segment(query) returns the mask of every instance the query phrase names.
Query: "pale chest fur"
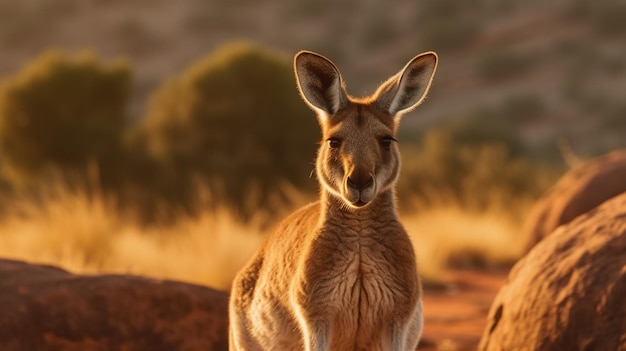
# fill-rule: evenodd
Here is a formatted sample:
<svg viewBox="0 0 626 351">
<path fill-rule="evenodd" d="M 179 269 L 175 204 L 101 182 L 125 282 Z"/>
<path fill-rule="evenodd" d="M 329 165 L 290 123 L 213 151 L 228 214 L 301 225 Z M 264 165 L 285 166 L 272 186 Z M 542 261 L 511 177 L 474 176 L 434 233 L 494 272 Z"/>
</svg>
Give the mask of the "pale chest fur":
<svg viewBox="0 0 626 351">
<path fill-rule="evenodd" d="M 420 298 L 419 283 L 415 266 L 415 259 L 410 242 L 400 224 L 395 221 L 357 221 L 351 222 L 344 219 L 340 227 L 329 223 L 322 228 L 318 238 L 312 242 L 309 255 L 304 256 L 302 263 L 307 273 L 303 277 L 303 281 L 295 282 L 306 298 L 303 303 L 316 306 L 330 315 L 328 322 L 334 325 L 345 334 L 342 339 L 358 338 L 358 334 L 371 335 L 385 327 L 384 323 L 403 313 L 408 321 L 412 316 L 411 306 L 416 307 Z"/>
</svg>

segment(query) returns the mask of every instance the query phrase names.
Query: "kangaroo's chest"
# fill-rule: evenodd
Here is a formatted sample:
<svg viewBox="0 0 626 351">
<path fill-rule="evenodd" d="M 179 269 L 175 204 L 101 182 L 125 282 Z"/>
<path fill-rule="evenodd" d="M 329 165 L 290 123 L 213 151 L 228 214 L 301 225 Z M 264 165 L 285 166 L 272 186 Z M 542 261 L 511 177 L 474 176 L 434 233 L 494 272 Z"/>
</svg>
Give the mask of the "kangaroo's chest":
<svg viewBox="0 0 626 351">
<path fill-rule="evenodd" d="M 344 306 L 348 303 L 360 303 L 361 307 L 370 306 L 374 302 L 381 307 L 392 303 L 391 297 L 394 293 L 395 287 L 392 283 L 396 270 L 389 256 L 394 253 L 380 244 L 365 241 L 360 243 L 357 249 L 347 248 L 339 246 L 336 255 L 336 264 L 330 269 L 337 273 L 337 278 L 335 282 L 337 296 L 341 297 L 340 303 Z"/>
<path fill-rule="evenodd" d="M 332 310 L 338 311 L 338 316 L 352 321 L 361 323 L 363 319 L 379 319 L 386 315 L 394 312 L 398 306 L 406 304 L 408 298 L 407 294 L 411 289 L 406 287 L 418 278 L 406 273 L 411 271 L 404 268 L 399 264 L 398 256 L 402 252 L 396 252 L 390 242 L 367 232 L 361 232 L 360 235 L 347 236 L 328 245 L 323 256 L 312 260 L 311 264 L 316 266 L 315 271 L 319 276 L 308 280 L 312 287 L 312 297 Z"/>
</svg>

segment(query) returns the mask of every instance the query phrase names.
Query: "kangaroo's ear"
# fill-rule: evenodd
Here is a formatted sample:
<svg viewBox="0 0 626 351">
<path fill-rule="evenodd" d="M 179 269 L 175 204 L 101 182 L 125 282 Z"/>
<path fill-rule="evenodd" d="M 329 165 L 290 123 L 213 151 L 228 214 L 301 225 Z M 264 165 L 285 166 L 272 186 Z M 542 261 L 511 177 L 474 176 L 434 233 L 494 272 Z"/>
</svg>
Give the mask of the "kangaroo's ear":
<svg viewBox="0 0 626 351">
<path fill-rule="evenodd" d="M 424 99 L 429 89 L 437 67 L 438 57 L 435 52 L 427 52 L 414 57 L 399 73 L 392 77 L 380 86 L 375 95 L 375 99 L 379 106 L 397 118 L 403 114 L 410 111 L 419 105 Z"/>
<path fill-rule="evenodd" d="M 294 56 L 294 68 L 300 93 L 309 106 L 315 110 L 324 114 L 331 115 L 335 113 L 341 108 L 346 106 L 348 101 L 341 76 L 338 69 L 331 61 L 324 57 L 315 53 L 306 51 L 301 51 Z"/>
</svg>

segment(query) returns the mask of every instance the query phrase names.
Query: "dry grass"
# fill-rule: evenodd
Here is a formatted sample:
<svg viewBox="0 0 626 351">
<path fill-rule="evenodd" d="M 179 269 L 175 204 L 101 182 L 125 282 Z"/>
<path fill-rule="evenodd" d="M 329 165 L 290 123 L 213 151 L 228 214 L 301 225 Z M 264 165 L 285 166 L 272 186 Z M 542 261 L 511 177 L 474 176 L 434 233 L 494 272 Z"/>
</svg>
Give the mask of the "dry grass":
<svg viewBox="0 0 626 351">
<path fill-rule="evenodd" d="M 417 213 L 405 216 L 402 220 L 413 242 L 417 257 L 421 276 L 427 280 L 438 281 L 441 277 L 445 269 L 451 265 L 464 266 L 482 266 L 506 264 L 513 262 L 522 256 L 525 240 L 519 233 L 519 224 L 513 222 L 510 216 L 498 210 L 491 210 L 480 212 L 471 212 L 456 205 L 448 205 L 425 209 Z"/>
<path fill-rule="evenodd" d="M 24 198 L 13 202 L 9 211 L 0 221 L 0 257 L 57 265 L 76 273 L 130 273 L 186 281 L 228 290 L 232 277 L 252 254 L 262 239 L 261 224 L 240 223 L 232 212 L 226 209 L 206 210 L 197 218 L 182 216 L 176 223 L 163 227 L 143 226 L 130 215 L 121 214 L 103 196 L 91 195 L 83 191 L 72 191 L 59 186 L 55 191 L 38 199 Z M 403 216 L 403 221 L 413 240 L 417 253 L 421 274 L 428 280 L 437 280 L 451 261 L 462 264 L 469 260 L 483 264 L 515 260 L 521 255 L 523 240 L 517 234 L 517 226 L 497 211 L 470 213 L 457 206 L 450 205 L 424 209 Z"/>
<path fill-rule="evenodd" d="M 180 280 L 207 285 L 222 289 L 228 289 L 233 276 L 261 242 L 260 225 L 239 223 L 233 214 L 225 209 L 205 211 L 197 219 L 183 216 L 174 224 L 161 227 L 142 226 L 130 216 L 124 217 L 102 196 L 90 196 L 85 192 L 75 192 L 61 188 L 39 200 L 24 199 L 14 202 L 8 214 L 0 220 L 0 257 L 57 265 L 74 272 L 83 273 L 128 273 Z"/>
</svg>

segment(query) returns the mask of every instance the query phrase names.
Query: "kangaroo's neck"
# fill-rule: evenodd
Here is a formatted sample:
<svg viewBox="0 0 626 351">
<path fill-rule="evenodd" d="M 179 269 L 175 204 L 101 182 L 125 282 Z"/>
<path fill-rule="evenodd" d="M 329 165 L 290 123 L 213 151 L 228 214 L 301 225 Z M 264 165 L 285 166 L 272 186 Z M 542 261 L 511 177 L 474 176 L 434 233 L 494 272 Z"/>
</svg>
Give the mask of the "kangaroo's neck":
<svg viewBox="0 0 626 351">
<path fill-rule="evenodd" d="M 364 223 L 371 220 L 381 223 L 398 221 L 397 216 L 394 191 L 390 189 L 378 194 L 376 198 L 369 204 L 362 208 L 351 208 L 340 199 L 323 188 L 321 195 L 321 214 L 326 221 L 332 221 L 355 220 Z"/>
</svg>

